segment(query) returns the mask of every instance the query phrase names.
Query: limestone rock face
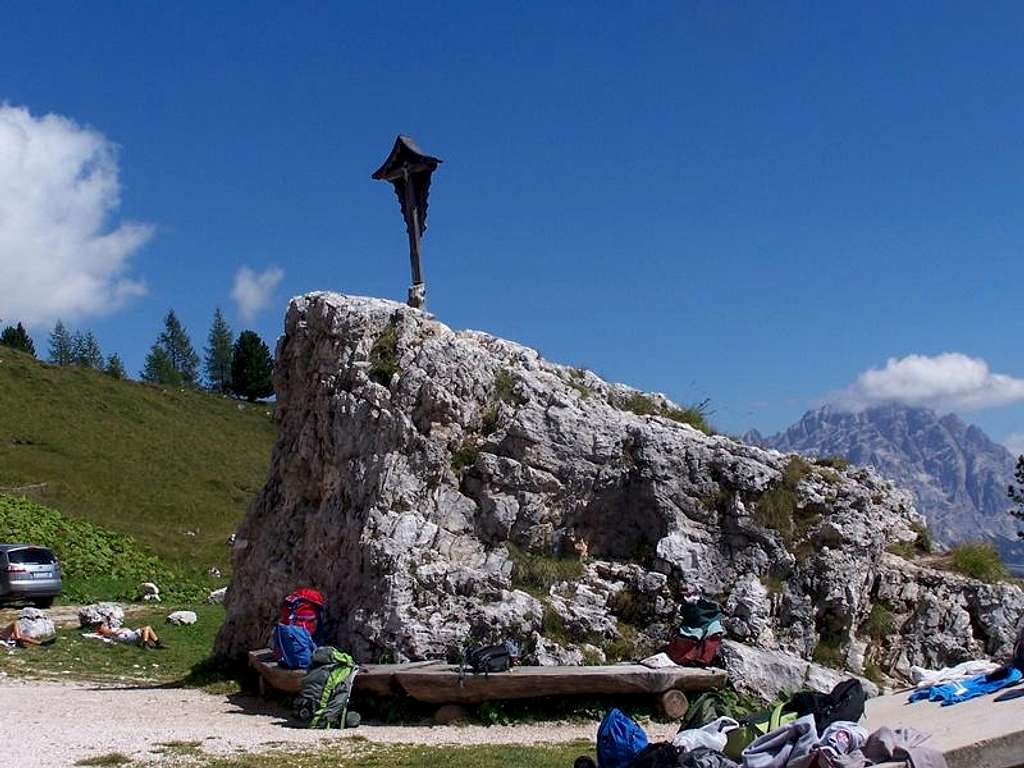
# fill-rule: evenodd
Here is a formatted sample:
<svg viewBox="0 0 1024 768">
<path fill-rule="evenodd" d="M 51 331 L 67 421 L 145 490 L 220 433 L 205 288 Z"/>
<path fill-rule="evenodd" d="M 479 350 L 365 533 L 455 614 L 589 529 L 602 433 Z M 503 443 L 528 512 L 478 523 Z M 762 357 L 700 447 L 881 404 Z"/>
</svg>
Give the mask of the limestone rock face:
<svg viewBox="0 0 1024 768">
<path fill-rule="evenodd" d="M 834 470 L 720 436 L 709 436 L 678 420 L 683 412 L 668 399 L 605 382 L 591 372 L 548 363 L 536 351 L 477 331 L 454 332 L 422 311 L 379 299 L 315 293 L 292 300 L 277 349 L 275 379 L 279 435 L 266 485 L 247 513 L 234 542 L 234 569 L 217 650 L 234 655 L 265 644 L 282 597 L 299 585 L 317 587 L 328 596 L 327 619 L 337 642 L 362 661 L 452 656 L 468 641 L 515 638 L 533 662 L 554 663 L 642 657 L 666 641 L 678 620 L 678 607 L 685 596 L 706 593 L 726 607 L 728 632 L 739 641 L 805 660 L 826 647 L 833 662 L 860 672 L 868 648 L 862 630 L 876 592 L 905 594 L 941 583 L 965 614 L 950 617 L 946 601 L 913 616 L 913 634 L 875 641 L 881 654 L 940 663 L 978 651 L 1003 652 L 1024 607 L 1019 589 L 1005 594 L 908 567 L 905 578 L 884 550 L 890 542 L 913 540 L 916 516 L 909 495 L 865 469 Z M 939 635 L 928 639 L 918 635 L 933 624 Z"/>
</svg>

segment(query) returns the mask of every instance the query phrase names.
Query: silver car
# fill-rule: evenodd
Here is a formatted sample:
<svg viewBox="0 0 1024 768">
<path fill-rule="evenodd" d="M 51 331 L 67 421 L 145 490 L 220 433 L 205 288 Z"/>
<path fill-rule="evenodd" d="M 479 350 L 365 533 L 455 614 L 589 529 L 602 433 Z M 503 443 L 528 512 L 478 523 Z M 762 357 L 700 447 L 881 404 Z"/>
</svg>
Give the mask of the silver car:
<svg viewBox="0 0 1024 768">
<path fill-rule="evenodd" d="M 62 582 L 59 564 L 56 557 L 52 551 L 44 547 L 25 544 L 0 544 L 0 602 L 30 601 L 39 608 L 49 608 L 62 590 Z"/>
</svg>

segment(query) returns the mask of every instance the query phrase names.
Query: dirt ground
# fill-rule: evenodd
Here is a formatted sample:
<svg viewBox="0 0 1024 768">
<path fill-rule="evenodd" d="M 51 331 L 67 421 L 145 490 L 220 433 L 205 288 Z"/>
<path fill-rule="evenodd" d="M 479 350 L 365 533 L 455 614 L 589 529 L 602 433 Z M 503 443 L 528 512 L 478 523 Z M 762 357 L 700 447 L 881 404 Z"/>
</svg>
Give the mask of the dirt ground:
<svg viewBox="0 0 1024 768">
<path fill-rule="evenodd" d="M 262 751 L 286 743 L 317 744 L 357 736 L 374 742 L 434 745 L 499 743 L 520 744 L 554 743 L 593 738 L 598 724 L 527 724 L 512 726 L 365 726 L 347 731 L 312 731 L 290 725 L 284 708 L 245 695 L 213 695 L 190 689 L 101 687 L 93 684 L 39 682 L 0 678 L 0 739 L 6 759 L 20 768 L 70 766 L 80 759 L 119 751 L 137 760 L 159 760 L 160 742 L 199 741 L 206 752 Z M 654 724 L 648 729 L 651 737 L 669 737 L 676 729 L 670 724 Z"/>
</svg>

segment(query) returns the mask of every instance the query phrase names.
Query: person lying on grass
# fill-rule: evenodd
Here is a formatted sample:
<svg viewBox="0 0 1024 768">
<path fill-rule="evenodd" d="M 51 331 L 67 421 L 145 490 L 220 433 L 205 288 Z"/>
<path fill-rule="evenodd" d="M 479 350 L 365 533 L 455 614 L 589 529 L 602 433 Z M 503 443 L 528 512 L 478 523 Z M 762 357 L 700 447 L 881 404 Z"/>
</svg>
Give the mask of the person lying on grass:
<svg viewBox="0 0 1024 768">
<path fill-rule="evenodd" d="M 92 637 L 110 642 L 114 642 L 140 646 L 146 648 L 163 648 L 162 643 L 153 629 L 147 625 L 134 630 L 126 627 L 111 627 L 106 624 L 100 624 L 94 628 L 93 633 L 82 635 L 86 637 Z"/>
<path fill-rule="evenodd" d="M 27 636 L 21 629 L 18 621 L 16 621 L 0 629 L 0 643 L 11 647 L 15 646 L 23 648 L 30 645 L 36 646 L 44 644 L 42 640 Z"/>
</svg>

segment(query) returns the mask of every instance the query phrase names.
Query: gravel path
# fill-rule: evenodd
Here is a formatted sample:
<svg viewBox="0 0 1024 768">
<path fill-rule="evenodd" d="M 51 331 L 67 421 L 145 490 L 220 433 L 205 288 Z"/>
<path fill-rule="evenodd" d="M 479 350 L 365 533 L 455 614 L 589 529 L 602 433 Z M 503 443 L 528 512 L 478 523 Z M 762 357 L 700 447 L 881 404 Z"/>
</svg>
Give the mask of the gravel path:
<svg viewBox="0 0 1024 768">
<path fill-rule="evenodd" d="M 428 745 L 500 743 L 551 743 L 593 738 L 597 724 L 538 724 L 507 726 L 365 726 L 349 731 L 313 731 L 289 726 L 284 708 L 251 697 L 213 695 L 190 689 L 111 688 L 88 684 L 65 684 L 4 679 L 0 679 L 0 743 L 6 760 L 20 768 L 70 766 L 83 757 L 121 752 L 140 760 L 156 760 L 160 741 L 200 741 L 205 752 L 262 751 L 284 743 L 301 743 L 313 746 L 357 736 L 380 743 L 412 743 Z M 655 725 L 648 730 L 652 738 L 665 738 L 675 730 L 671 725 Z"/>
</svg>

